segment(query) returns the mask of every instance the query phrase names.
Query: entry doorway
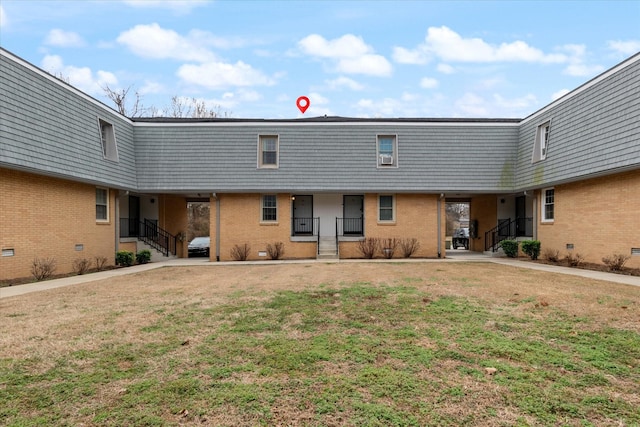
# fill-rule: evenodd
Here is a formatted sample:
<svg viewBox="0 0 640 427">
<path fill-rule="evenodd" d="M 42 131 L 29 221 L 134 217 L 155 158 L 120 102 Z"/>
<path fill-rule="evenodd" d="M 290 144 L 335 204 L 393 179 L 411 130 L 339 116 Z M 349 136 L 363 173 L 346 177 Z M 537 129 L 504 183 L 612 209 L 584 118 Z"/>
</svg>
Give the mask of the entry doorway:
<svg viewBox="0 0 640 427">
<path fill-rule="evenodd" d="M 364 197 L 363 195 L 345 195 L 343 198 L 343 235 L 355 235 L 359 236 L 363 235 L 363 219 Z"/>
<path fill-rule="evenodd" d="M 313 235 L 313 226 L 314 222 L 313 217 L 313 195 L 296 195 L 292 196 L 293 222 L 293 231 L 294 235 Z"/>
</svg>

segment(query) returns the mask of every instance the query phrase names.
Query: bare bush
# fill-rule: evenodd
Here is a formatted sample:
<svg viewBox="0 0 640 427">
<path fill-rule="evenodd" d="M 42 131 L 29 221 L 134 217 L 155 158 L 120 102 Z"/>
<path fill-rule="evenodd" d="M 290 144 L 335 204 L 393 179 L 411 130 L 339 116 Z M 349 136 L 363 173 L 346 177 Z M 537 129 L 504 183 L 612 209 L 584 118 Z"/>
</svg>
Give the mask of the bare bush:
<svg viewBox="0 0 640 427">
<path fill-rule="evenodd" d="M 32 274 L 37 281 L 48 279 L 56 270 L 56 262 L 54 258 L 45 258 L 41 259 L 36 257 L 32 262 L 31 271 Z"/>
<path fill-rule="evenodd" d="M 231 250 L 231 258 L 237 261 L 246 261 L 250 253 L 250 246 L 246 243 L 242 245 L 234 245 L 234 246 Z"/>
<path fill-rule="evenodd" d="M 92 263 L 90 259 L 84 258 L 78 258 L 73 261 L 72 267 L 74 272 L 79 275 L 85 274 L 90 268 Z"/>
<path fill-rule="evenodd" d="M 574 254 L 570 252 L 566 255 L 565 259 L 570 267 L 576 267 L 580 266 L 583 262 L 584 258 L 581 254 L 577 253 Z"/>
<path fill-rule="evenodd" d="M 387 259 L 391 259 L 394 255 L 398 245 L 398 240 L 395 238 L 386 238 L 388 239 L 383 239 L 381 242 L 381 247 L 383 256 Z"/>
<path fill-rule="evenodd" d="M 630 256 L 622 254 L 616 253 L 612 255 L 602 258 L 603 263 L 608 267 L 610 271 L 621 271 L 623 268 L 625 263 L 629 260 Z"/>
<path fill-rule="evenodd" d="M 107 257 L 101 256 L 97 256 L 94 258 L 95 262 L 96 270 L 99 271 L 101 271 L 105 269 L 105 266 L 107 262 Z"/>
<path fill-rule="evenodd" d="M 364 258 L 368 259 L 372 259 L 375 255 L 380 245 L 380 242 L 378 238 L 365 238 L 365 239 L 358 241 L 358 249 Z"/>
<path fill-rule="evenodd" d="M 555 249 L 546 249 L 543 254 L 543 257 L 548 261 L 556 263 L 560 261 L 560 254 L 559 250 Z"/>
<path fill-rule="evenodd" d="M 401 239 L 399 242 L 400 247 L 404 258 L 410 258 L 418 250 L 420 246 L 419 241 L 415 238 L 408 238 L 404 239 Z"/>
<path fill-rule="evenodd" d="M 284 254 L 284 244 L 281 242 L 275 242 L 277 243 L 267 245 L 267 251 L 268 257 L 272 260 L 277 260 L 281 258 Z"/>
</svg>

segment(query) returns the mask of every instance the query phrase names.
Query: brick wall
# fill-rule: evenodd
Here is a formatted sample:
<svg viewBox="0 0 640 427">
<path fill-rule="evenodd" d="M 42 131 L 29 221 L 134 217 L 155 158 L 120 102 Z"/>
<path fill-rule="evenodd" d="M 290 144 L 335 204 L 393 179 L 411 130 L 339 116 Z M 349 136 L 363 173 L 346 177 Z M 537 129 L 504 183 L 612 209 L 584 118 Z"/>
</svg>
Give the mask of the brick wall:
<svg viewBox="0 0 640 427">
<path fill-rule="evenodd" d="M 185 197 L 177 195 L 169 195 L 163 194 L 158 197 L 158 226 L 175 236 L 182 233 L 186 234 L 188 226 L 188 222 L 187 201 Z M 182 241 L 176 241 L 176 248 L 177 256 L 183 258 L 188 256 L 188 243 L 186 240 Z"/>
<path fill-rule="evenodd" d="M 632 247 L 640 249 L 640 170 L 611 176 L 587 180 L 576 183 L 554 186 L 555 202 L 554 223 L 538 223 L 538 235 L 543 252 L 547 248 L 559 250 L 562 257 L 567 253 L 567 244 L 574 244 L 572 252 L 581 254 L 587 262 L 602 263 L 602 257 L 618 253 L 629 255 Z M 625 266 L 640 268 L 640 256 L 632 256 Z M 538 194 L 538 209 L 540 209 L 540 194 Z"/>
<path fill-rule="evenodd" d="M 0 280 L 31 276 L 31 265 L 35 258 L 54 258 L 57 266 L 56 274 L 72 272 L 73 260 L 80 258 L 92 259 L 96 256 L 103 256 L 107 258 L 107 265 L 113 265 L 115 256 L 115 190 L 109 191 L 109 222 L 96 222 L 96 186 L 0 168 L 0 245 L 2 249 L 14 249 L 15 256 L 0 257 Z M 76 245 L 82 245 L 82 250 L 76 250 Z"/>
<path fill-rule="evenodd" d="M 277 194 L 277 212 L 278 220 L 274 222 L 261 222 L 261 194 L 217 194 L 220 205 L 220 261 L 234 260 L 231 256 L 231 251 L 235 245 L 242 246 L 247 243 L 251 248 L 248 260 L 265 260 L 270 258 L 263 256 L 259 256 L 259 252 L 266 252 L 268 244 L 279 242 L 284 244 L 284 259 L 301 259 L 316 258 L 316 242 L 291 242 L 290 231 L 291 200 L 289 194 Z M 215 261 L 216 204 L 216 200 L 211 198 L 211 217 L 210 224 L 211 234 L 211 259 Z"/>
<path fill-rule="evenodd" d="M 378 194 L 366 194 L 364 201 L 365 221 L 365 236 L 374 238 L 387 239 L 397 239 L 416 238 L 420 245 L 419 250 L 412 257 L 434 258 L 438 256 L 437 215 L 438 203 L 438 195 L 395 194 L 395 221 L 389 222 L 378 222 Z M 363 258 L 356 242 L 340 242 L 340 258 Z M 442 256 L 444 256 L 445 226 L 444 200 L 441 205 L 442 224 L 441 247 Z M 398 247 L 393 257 L 402 257 L 402 250 Z"/>
<path fill-rule="evenodd" d="M 470 250 L 478 252 L 483 252 L 485 243 L 485 233 L 497 226 L 497 196 L 493 195 L 483 195 L 483 196 L 472 197 L 470 204 L 470 220 L 476 220 L 478 224 L 477 238 L 470 238 Z"/>
</svg>

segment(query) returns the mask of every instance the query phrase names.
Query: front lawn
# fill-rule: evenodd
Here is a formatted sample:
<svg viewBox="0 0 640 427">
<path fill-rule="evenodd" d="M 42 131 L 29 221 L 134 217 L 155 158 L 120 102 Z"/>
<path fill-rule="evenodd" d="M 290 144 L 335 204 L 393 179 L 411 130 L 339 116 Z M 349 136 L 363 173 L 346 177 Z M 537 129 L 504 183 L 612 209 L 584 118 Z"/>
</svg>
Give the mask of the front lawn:
<svg viewBox="0 0 640 427">
<path fill-rule="evenodd" d="M 0 395 L 0 425 L 88 425 L 343 426 L 383 426 L 640 425 L 640 288 L 483 263 L 342 263 L 257 266 L 213 266 L 168 268 L 87 284 L 1 300 Z"/>
</svg>

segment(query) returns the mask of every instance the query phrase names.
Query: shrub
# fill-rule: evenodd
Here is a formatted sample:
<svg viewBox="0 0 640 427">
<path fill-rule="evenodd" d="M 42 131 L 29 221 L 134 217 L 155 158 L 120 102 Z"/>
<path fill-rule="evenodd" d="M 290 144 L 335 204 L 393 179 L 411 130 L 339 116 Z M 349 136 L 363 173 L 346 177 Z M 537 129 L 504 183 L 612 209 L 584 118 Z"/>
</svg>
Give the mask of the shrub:
<svg viewBox="0 0 640 427">
<path fill-rule="evenodd" d="M 148 249 L 143 249 L 136 254 L 136 262 L 139 264 L 145 264 L 151 261 L 151 253 Z"/>
<path fill-rule="evenodd" d="M 574 254 L 570 252 L 566 255 L 565 259 L 567 262 L 568 266 L 573 267 L 577 267 L 583 263 L 584 259 L 584 258 L 581 254 L 577 253 Z"/>
<path fill-rule="evenodd" d="M 540 241 L 536 240 L 526 240 L 522 242 L 522 251 L 526 254 L 533 260 L 537 260 L 540 253 L 540 245 L 541 247 Z"/>
<path fill-rule="evenodd" d="M 281 258 L 284 254 L 284 244 L 281 242 L 277 242 L 272 245 L 268 244 L 266 250 L 267 248 L 268 257 L 272 260 L 277 260 Z"/>
<path fill-rule="evenodd" d="M 54 258 L 45 258 L 41 259 L 36 257 L 32 262 L 31 271 L 32 274 L 37 281 L 48 279 L 56 270 L 56 262 Z"/>
<path fill-rule="evenodd" d="M 368 259 L 372 259 L 375 255 L 380 245 L 379 239 L 375 238 L 365 238 L 365 239 L 358 241 L 358 249 L 364 258 Z"/>
<path fill-rule="evenodd" d="M 231 258 L 237 261 L 244 261 L 248 258 L 250 251 L 250 247 L 246 242 L 243 246 L 235 245 L 234 246 L 231 250 Z"/>
<path fill-rule="evenodd" d="M 415 238 L 408 238 L 404 239 L 400 239 L 399 244 L 404 258 L 410 258 L 418 250 L 420 246 L 419 241 Z"/>
<path fill-rule="evenodd" d="M 394 255 L 398 245 L 398 240 L 394 238 L 386 238 L 388 239 L 383 239 L 380 243 L 382 254 L 386 259 L 391 259 Z"/>
<path fill-rule="evenodd" d="M 555 249 L 546 249 L 543 254 L 543 257 L 547 260 L 555 263 L 560 261 L 560 254 L 559 250 Z"/>
<path fill-rule="evenodd" d="M 624 265 L 630 257 L 629 255 L 615 253 L 613 255 L 602 258 L 603 263 L 608 267 L 610 271 L 621 271 Z"/>
<path fill-rule="evenodd" d="M 123 250 L 116 252 L 116 265 L 119 265 L 125 267 L 132 266 L 134 263 L 134 256 L 133 252 L 124 250 Z"/>
<path fill-rule="evenodd" d="M 75 259 L 72 266 L 73 270 L 76 274 L 81 275 L 87 272 L 89 269 L 91 265 L 91 260 L 86 258 L 78 258 L 80 259 Z"/>
<path fill-rule="evenodd" d="M 504 252 L 508 257 L 512 258 L 516 258 L 518 255 L 518 241 L 514 240 L 503 240 L 500 244 Z"/>
<path fill-rule="evenodd" d="M 99 271 L 105 270 L 104 269 L 107 262 L 107 257 L 101 256 L 96 256 L 95 259 L 96 270 Z"/>
</svg>

